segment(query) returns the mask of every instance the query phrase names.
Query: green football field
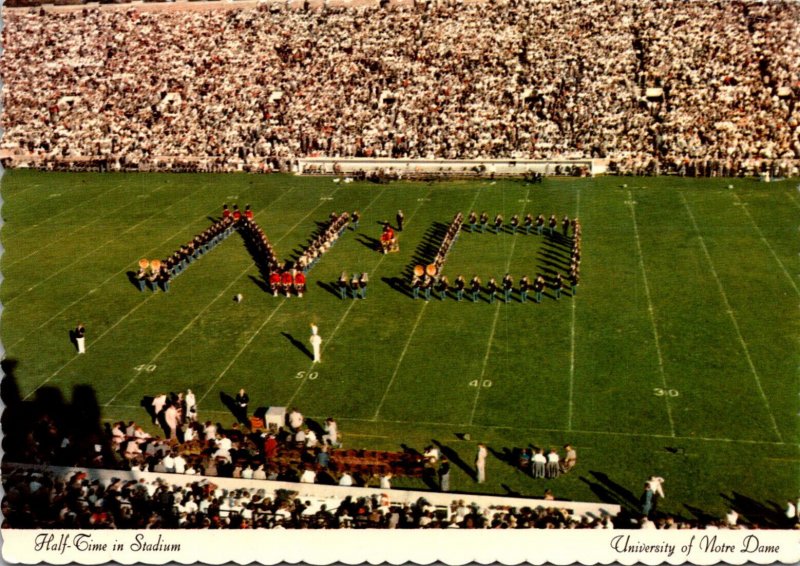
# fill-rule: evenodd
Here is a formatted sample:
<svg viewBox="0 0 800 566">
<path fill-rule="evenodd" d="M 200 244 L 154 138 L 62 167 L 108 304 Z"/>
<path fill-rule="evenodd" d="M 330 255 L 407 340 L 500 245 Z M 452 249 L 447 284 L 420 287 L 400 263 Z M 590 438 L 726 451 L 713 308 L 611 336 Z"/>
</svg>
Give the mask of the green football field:
<svg viewBox="0 0 800 566">
<path fill-rule="evenodd" d="M 57 388 L 68 402 L 76 385 L 91 385 L 104 419 L 151 423 L 139 404 L 143 397 L 191 388 L 198 396 L 200 420 L 234 421 L 219 396 L 247 389 L 255 406 L 295 406 L 316 422 L 335 416 L 347 447 L 398 450 L 438 443 L 454 463 L 453 490 L 540 497 L 548 487 L 559 498 L 636 505 L 645 479 L 654 473 L 666 478 L 663 510 L 685 517 L 720 515 L 733 506 L 745 516 L 775 518 L 787 499 L 800 494 L 798 351 L 800 290 L 797 229 L 800 206 L 797 179 L 766 184 L 751 180 L 656 178 L 547 179 L 536 186 L 515 180 L 335 184 L 331 178 L 238 175 L 49 173 L 7 170 L 2 180 L 2 341 L 23 398 L 35 400 L 38 388 Z M 487 213 L 579 216 L 583 226 L 581 282 L 575 298 L 567 291 L 558 302 L 549 291 L 542 303 L 470 301 L 411 299 L 405 284 L 414 265 L 432 259 L 444 228 L 458 211 Z M 264 291 L 259 269 L 236 233 L 173 280 L 169 293 L 138 290 L 128 277 L 140 258 L 165 258 L 220 216 L 222 203 L 250 204 L 281 259 L 294 257 L 332 211 L 361 211 L 359 230 L 347 232 L 309 273 L 306 297 L 276 298 Z M 560 241 L 534 235 L 461 232 L 444 268 L 446 276 L 515 277 L 567 270 L 568 249 Z M 516 469 L 509 455 L 517 447 L 561 447 L 568 442 L 577 447 L 578 468 L 555 480 L 534 480 Z M 398 208 L 406 212 L 399 253 L 383 255 L 374 249 L 384 220 L 393 221 Z M 341 272 L 370 274 L 367 300 L 340 299 L 334 285 Z M 488 483 L 477 485 L 471 474 L 478 441 L 489 446 Z M 315 321 L 323 339 L 322 363 L 314 366 L 308 353 L 309 324 Z M 68 332 L 80 321 L 87 326 L 87 355 L 77 356 Z M 397 487 L 427 488 L 421 480 L 399 479 Z"/>
</svg>

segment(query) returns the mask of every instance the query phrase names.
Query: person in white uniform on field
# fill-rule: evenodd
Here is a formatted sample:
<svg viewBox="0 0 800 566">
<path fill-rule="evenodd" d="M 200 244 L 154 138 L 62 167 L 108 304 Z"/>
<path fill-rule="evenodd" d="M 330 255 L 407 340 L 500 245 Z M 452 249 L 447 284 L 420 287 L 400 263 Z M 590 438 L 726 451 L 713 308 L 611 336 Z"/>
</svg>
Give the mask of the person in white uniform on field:
<svg viewBox="0 0 800 566">
<path fill-rule="evenodd" d="M 318 333 L 318 327 L 312 323 L 311 326 L 311 333 L 310 342 L 312 346 L 313 350 L 313 363 L 321 363 L 321 344 L 322 340 Z"/>
</svg>

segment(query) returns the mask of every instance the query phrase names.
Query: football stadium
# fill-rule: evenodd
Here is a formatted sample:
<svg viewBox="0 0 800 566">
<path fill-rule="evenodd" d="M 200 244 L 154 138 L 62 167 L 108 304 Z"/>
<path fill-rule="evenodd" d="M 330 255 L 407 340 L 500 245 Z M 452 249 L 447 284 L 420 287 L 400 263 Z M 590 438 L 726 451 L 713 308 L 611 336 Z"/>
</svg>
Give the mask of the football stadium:
<svg viewBox="0 0 800 566">
<path fill-rule="evenodd" d="M 797 2 L 680 3 L 621 0 L 198 2 L 112 4 L 23 1 L 3 7 L 2 276 L 4 529 L 594 528 L 641 529 L 797 529 L 800 490 L 797 219 L 800 214 L 800 38 Z"/>
</svg>

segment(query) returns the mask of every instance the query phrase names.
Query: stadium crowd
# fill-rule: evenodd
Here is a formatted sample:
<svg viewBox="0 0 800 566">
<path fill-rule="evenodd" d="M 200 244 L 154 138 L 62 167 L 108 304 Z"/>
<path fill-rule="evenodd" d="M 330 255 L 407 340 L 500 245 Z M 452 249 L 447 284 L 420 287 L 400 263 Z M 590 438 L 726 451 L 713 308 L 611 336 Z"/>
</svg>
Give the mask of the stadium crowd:
<svg viewBox="0 0 800 566">
<path fill-rule="evenodd" d="M 81 471 L 62 476 L 53 473 L 12 468 L 6 480 L 6 496 L 3 502 L 3 528 L 136 528 L 237 529 L 260 528 L 531 528 L 614 528 L 610 517 L 593 518 L 574 516 L 559 506 L 532 508 L 468 504 L 462 499 L 453 500 L 450 506 L 444 509 L 435 507 L 422 497 L 412 504 L 392 504 L 386 494 L 363 497 L 345 496 L 320 502 L 301 498 L 290 490 L 244 489 L 229 490 L 219 487 L 206 477 L 183 486 L 160 478 L 154 481 L 113 478 L 109 481 L 91 480 Z"/>
<path fill-rule="evenodd" d="M 622 513 L 613 518 L 607 515 L 594 517 L 571 514 L 562 501 L 533 507 L 468 503 L 463 499 L 453 499 L 448 507 L 435 506 L 423 497 L 406 504 L 393 503 L 386 493 L 357 497 L 350 495 L 324 499 L 299 497 L 297 492 L 284 489 L 225 489 L 213 483 L 213 478 L 201 478 L 189 483 L 176 481 L 168 476 L 154 480 L 113 478 L 107 481 L 89 478 L 83 470 L 61 473 L 10 467 L 4 469 L 5 495 L 2 504 L 3 528 L 130 529 L 180 528 L 185 529 L 341 529 L 345 528 L 416 529 L 456 528 L 473 529 L 599 529 L 632 528 L 669 530 L 695 528 L 718 529 L 747 529 L 760 527 L 731 510 L 724 519 L 708 522 L 662 516 L 654 519 Z M 789 501 L 780 528 L 795 528 L 799 526 L 795 503 Z"/>
<path fill-rule="evenodd" d="M 37 419 L 34 429 L 9 445 L 3 467 L 4 497 L 2 502 L 3 528 L 436 528 L 679 529 L 800 528 L 799 502 L 788 501 L 784 512 L 752 515 L 745 509 L 734 509 L 719 519 L 673 517 L 656 509 L 663 496 L 663 478 L 650 476 L 639 504 L 626 504 L 617 516 L 570 512 L 570 502 L 557 500 L 548 488 L 541 501 L 516 507 L 486 498 L 468 504 L 456 495 L 446 509 L 440 494 L 434 506 L 423 495 L 412 504 L 393 503 L 391 473 L 381 472 L 380 479 L 370 474 L 381 466 L 359 466 L 348 462 L 366 461 L 382 454 L 375 451 L 342 451 L 342 436 L 335 418 L 318 424 L 294 408 L 286 415 L 284 427 L 259 429 L 257 419 L 248 419 L 252 427 L 236 422 L 228 426 L 199 419 L 195 394 L 190 390 L 184 394 L 158 395 L 144 403 L 158 424 L 171 431 L 167 439 L 151 435 L 135 422 L 106 423 L 104 432 L 71 438 L 51 419 Z M 500 458 L 533 478 L 554 478 L 573 471 L 578 461 L 574 446 L 566 445 L 562 456 L 554 447 L 545 455 L 543 448 L 515 448 Z M 449 491 L 450 461 L 435 443 L 421 452 L 401 452 L 390 468 L 394 473 L 408 465 L 429 482 L 438 476 L 440 492 Z M 356 494 L 346 491 L 299 497 L 301 482 L 344 487 L 379 487 L 381 494 Z M 107 472 L 91 478 L 81 470 L 54 469 L 50 465 L 70 467 L 77 465 Z M 272 484 L 253 484 L 247 480 L 271 480 L 298 483 L 298 490 Z M 130 469 L 151 473 L 146 477 L 132 478 Z M 235 487 L 221 477 L 242 481 Z M 348 460 L 351 452 L 359 455 Z"/>
<path fill-rule="evenodd" d="M 63 12 L 36 8 L 6 11 L 4 24 L 2 150 L 34 165 L 53 166 L 59 161 L 105 159 L 111 168 L 229 170 L 291 170 L 301 156 L 448 158 L 609 158 L 611 172 L 642 174 L 731 175 L 769 171 L 774 176 L 797 174 L 800 134 L 796 101 L 800 93 L 800 41 L 796 32 L 800 6 L 795 2 L 681 2 L 496 0 L 488 10 L 485 2 L 417 2 L 400 6 L 365 5 L 308 10 L 277 3 L 236 10 L 83 9 Z"/>
</svg>

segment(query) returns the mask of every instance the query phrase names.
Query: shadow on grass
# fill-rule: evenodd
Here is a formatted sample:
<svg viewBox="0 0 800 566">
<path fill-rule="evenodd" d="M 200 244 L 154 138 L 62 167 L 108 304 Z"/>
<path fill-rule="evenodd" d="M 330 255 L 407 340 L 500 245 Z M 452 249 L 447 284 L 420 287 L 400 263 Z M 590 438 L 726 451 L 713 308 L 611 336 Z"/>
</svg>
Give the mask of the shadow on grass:
<svg viewBox="0 0 800 566">
<path fill-rule="evenodd" d="M 138 290 L 140 290 L 138 276 L 137 278 L 137 273 L 133 271 L 127 271 L 126 274 L 130 283 Z"/>
<path fill-rule="evenodd" d="M 363 233 L 359 233 L 356 238 L 356 241 L 371 250 L 377 251 L 381 251 L 380 240 L 367 235 Z"/>
<path fill-rule="evenodd" d="M 397 277 L 382 277 L 381 279 L 384 283 L 388 284 L 390 288 L 403 294 L 409 297 L 413 297 L 411 290 L 408 286 L 401 278 Z"/>
<path fill-rule="evenodd" d="M 262 291 L 268 293 L 272 292 L 269 285 L 266 281 L 262 279 L 252 275 L 248 275 L 251 281 Z"/>
<path fill-rule="evenodd" d="M 638 511 L 639 507 L 639 499 L 630 490 L 615 482 L 606 474 L 602 472 L 590 471 L 589 474 L 597 481 L 594 481 L 582 475 L 579 479 L 588 485 L 592 491 L 602 502 L 616 504 L 620 505 L 625 508 Z"/>
<path fill-rule="evenodd" d="M 434 222 L 427 230 L 425 234 L 415 250 L 410 263 L 404 269 L 403 274 L 409 282 L 412 279 L 414 267 L 418 265 L 426 266 L 434 261 L 442 241 L 447 232 L 448 224 L 440 222 Z"/>
<path fill-rule="evenodd" d="M 281 335 L 285 337 L 293 346 L 299 350 L 306 356 L 313 361 L 313 355 L 311 351 L 305 346 L 305 343 L 295 338 L 290 334 L 286 332 L 281 332 Z"/>
<path fill-rule="evenodd" d="M 438 447 L 442 455 L 447 457 L 450 462 L 461 469 L 473 480 L 477 480 L 477 472 L 463 460 L 455 450 L 448 446 L 432 438 L 432 443 Z"/>
<path fill-rule="evenodd" d="M 317 281 L 317 286 L 330 293 L 336 297 L 336 298 L 340 298 L 339 288 L 338 286 L 338 282 L 333 283 L 329 283 L 321 281 Z"/>
<path fill-rule="evenodd" d="M 684 506 L 700 523 L 705 524 L 710 524 L 718 520 L 718 518 L 696 507 L 684 503 Z"/>
<path fill-rule="evenodd" d="M 229 410 L 239 423 L 249 426 L 246 414 L 246 410 L 242 411 L 236 403 L 234 398 L 222 391 L 220 391 L 219 397 L 224 406 Z"/>
<path fill-rule="evenodd" d="M 784 511 L 778 504 L 773 501 L 769 501 L 769 506 L 750 497 L 734 491 L 730 496 L 722 493 L 719 495 L 727 501 L 730 508 L 734 510 L 748 523 L 753 524 L 757 524 L 762 527 L 771 528 L 788 528 L 792 526 L 787 518 Z"/>
</svg>

